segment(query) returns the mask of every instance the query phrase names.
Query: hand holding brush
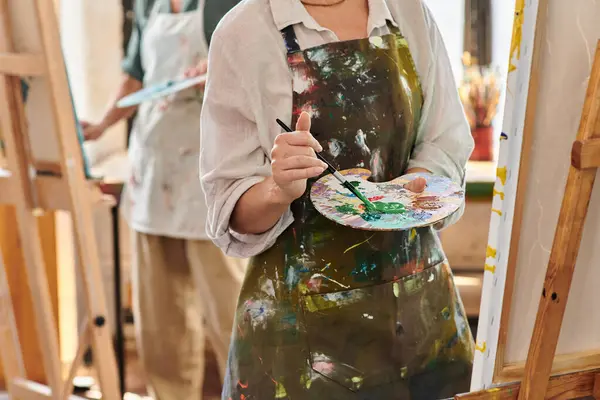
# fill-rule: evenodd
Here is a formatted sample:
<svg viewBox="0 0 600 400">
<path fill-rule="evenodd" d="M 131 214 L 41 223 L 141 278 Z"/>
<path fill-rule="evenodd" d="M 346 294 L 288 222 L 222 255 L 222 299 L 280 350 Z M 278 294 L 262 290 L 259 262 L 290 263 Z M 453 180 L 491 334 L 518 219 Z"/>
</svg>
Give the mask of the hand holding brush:
<svg viewBox="0 0 600 400">
<path fill-rule="evenodd" d="M 276 184 L 280 188 L 285 201 L 291 202 L 302 196 L 306 189 L 307 179 L 316 177 L 322 174 L 328 167 L 326 163 L 316 157 L 317 153 L 323 150 L 318 141 L 311 135 L 310 130 L 311 124 L 310 115 L 306 113 L 302 113 L 296 124 L 296 132 L 290 130 L 277 136 L 275 140 L 275 144 L 271 152 L 271 160 L 273 179 Z"/>
<path fill-rule="evenodd" d="M 315 154 L 316 157 L 324 163 L 331 174 L 348 190 L 352 193 L 358 198 L 362 201 L 368 211 L 374 212 L 378 212 L 374 204 L 369 201 L 362 193 L 343 177 L 324 157 L 319 154 L 322 149 L 319 143 L 319 149 Z M 287 132 L 293 134 L 292 130 L 284 124 L 281 120 L 277 119 L 276 122 Z M 307 113 L 303 112 L 299 120 L 298 119 L 297 128 L 300 123 L 300 120 L 306 116 L 308 119 L 308 126 L 310 129 L 310 117 Z"/>
</svg>

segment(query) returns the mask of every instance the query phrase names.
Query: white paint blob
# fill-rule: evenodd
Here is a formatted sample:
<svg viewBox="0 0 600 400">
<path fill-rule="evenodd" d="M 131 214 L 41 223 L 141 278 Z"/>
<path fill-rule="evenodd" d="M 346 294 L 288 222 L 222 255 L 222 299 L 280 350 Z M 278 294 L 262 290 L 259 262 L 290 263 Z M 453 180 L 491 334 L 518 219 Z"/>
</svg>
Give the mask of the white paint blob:
<svg viewBox="0 0 600 400">
<path fill-rule="evenodd" d="M 334 158 L 338 157 L 341 153 L 343 149 L 343 145 L 344 146 L 342 142 L 336 139 L 331 139 L 328 144 L 329 152 Z"/>
<path fill-rule="evenodd" d="M 371 154 L 371 151 L 367 145 L 366 140 L 366 134 L 360 129 L 359 128 L 355 137 L 355 142 L 359 147 L 364 155 L 367 155 Z"/>
</svg>

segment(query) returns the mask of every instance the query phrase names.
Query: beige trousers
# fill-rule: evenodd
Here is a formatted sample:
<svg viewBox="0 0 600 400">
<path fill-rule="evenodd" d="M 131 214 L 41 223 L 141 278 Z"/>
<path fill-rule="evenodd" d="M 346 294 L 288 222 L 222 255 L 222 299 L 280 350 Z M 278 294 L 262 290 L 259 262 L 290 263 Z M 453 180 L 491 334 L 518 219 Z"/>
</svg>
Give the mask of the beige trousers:
<svg viewBox="0 0 600 400">
<path fill-rule="evenodd" d="M 222 379 L 226 368 L 229 344 L 237 299 L 245 271 L 246 261 L 226 257 L 212 242 L 178 239 L 133 232 L 133 264 L 132 277 L 134 318 L 138 348 L 151 395 L 157 400 L 201 400 L 204 374 L 204 350 L 205 338 L 209 339 L 215 351 Z"/>
</svg>

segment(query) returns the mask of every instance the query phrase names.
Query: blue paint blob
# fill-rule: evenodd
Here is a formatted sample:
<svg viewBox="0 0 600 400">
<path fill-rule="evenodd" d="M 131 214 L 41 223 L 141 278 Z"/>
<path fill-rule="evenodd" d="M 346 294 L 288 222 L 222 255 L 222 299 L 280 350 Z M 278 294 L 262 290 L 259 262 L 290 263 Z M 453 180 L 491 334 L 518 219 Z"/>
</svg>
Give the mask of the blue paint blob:
<svg viewBox="0 0 600 400">
<path fill-rule="evenodd" d="M 365 262 L 363 262 L 351 272 L 351 275 L 353 275 L 355 280 L 359 282 L 369 280 L 370 277 L 369 274 L 377 269 L 377 265 L 375 264 L 368 264 Z"/>
</svg>

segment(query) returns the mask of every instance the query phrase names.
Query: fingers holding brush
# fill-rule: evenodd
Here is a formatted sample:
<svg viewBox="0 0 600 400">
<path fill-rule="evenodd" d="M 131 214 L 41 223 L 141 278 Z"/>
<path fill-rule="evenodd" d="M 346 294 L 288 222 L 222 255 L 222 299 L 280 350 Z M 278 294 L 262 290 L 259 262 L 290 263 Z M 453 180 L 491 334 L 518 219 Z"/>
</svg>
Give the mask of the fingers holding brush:
<svg viewBox="0 0 600 400">
<path fill-rule="evenodd" d="M 306 188 L 306 180 L 321 175 L 328 165 L 317 158 L 316 153 L 323 150 L 320 144 L 310 133 L 310 117 L 307 113 L 303 113 L 300 117 L 297 123 L 295 132 L 287 132 L 280 134 L 276 137 L 274 145 L 271 152 L 271 163 L 273 179 L 291 202 L 302 195 Z"/>
</svg>

